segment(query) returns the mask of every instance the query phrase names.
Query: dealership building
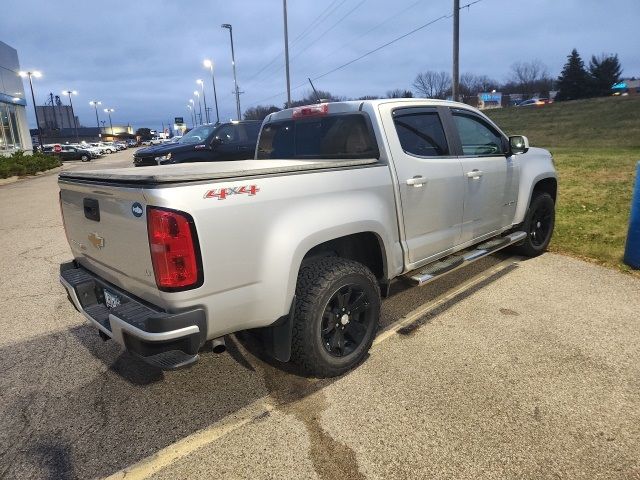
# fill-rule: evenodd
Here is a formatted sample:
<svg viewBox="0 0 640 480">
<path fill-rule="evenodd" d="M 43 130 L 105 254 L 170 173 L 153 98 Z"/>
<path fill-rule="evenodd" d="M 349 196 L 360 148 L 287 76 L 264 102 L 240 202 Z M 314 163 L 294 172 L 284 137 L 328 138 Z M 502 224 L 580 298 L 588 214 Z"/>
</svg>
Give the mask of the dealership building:
<svg viewBox="0 0 640 480">
<path fill-rule="evenodd" d="M 19 150 L 32 151 L 32 144 L 26 114 L 26 98 L 22 79 L 19 75 L 20 70 L 17 51 L 0 40 L 0 155 L 7 155 Z"/>
</svg>

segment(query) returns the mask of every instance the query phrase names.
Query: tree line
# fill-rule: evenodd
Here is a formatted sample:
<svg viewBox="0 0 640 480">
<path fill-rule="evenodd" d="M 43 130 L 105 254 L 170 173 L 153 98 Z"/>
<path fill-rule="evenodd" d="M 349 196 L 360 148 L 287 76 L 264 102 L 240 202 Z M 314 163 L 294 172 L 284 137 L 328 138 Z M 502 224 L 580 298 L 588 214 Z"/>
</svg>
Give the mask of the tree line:
<svg viewBox="0 0 640 480">
<path fill-rule="evenodd" d="M 548 97 L 550 91 L 557 90 L 556 101 L 572 100 L 611 95 L 612 86 L 621 81 L 622 69 L 617 54 L 592 55 L 587 67 L 577 51 L 573 48 L 560 74 L 555 80 L 550 74 L 548 67 L 538 59 L 528 62 L 517 62 L 511 65 L 506 81 L 500 82 L 485 75 L 478 75 L 468 72 L 461 75 L 459 81 L 459 94 L 463 100 L 476 97 L 478 93 L 496 90 L 506 94 L 522 94 L 523 100 L 535 96 Z M 449 99 L 452 94 L 452 78 L 448 71 L 428 71 L 417 73 L 412 85 L 413 89 L 396 89 L 387 91 L 385 96 L 373 95 L 364 95 L 352 100 L 365 100 L 383 98 L 410 98 L 415 96 L 438 99 Z M 348 98 L 336 96 L 326 91 L 309 92 L 302 98 L 291 102 L 290 107 L 312 104 L 322 101 L 344 101 Z M 268 114 L 282 110 L 276 105 L 259 105 L 247 109 L 244 114 L 245 120 L 263 120 Z"/>
</svg>

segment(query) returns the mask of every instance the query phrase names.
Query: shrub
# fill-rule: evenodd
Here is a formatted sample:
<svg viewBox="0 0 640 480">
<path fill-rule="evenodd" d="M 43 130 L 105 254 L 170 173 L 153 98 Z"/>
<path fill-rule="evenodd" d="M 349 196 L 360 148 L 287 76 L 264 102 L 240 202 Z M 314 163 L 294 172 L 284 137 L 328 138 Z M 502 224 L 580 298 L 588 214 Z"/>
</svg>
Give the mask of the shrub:
<svg viewBox="0 0 640 480">
<path fill-rule="evenodd" d="M 0 178 L 7 178 L 13 176 L 19 176 L 32 175 L 38 172 L 46 171 L 61 166 L 60 162 L 56 157 L 39 152 L 35 152 L 30 156 L 21 151 L 18 151 L 7 157 L 0 156 Z"/>
</svg>

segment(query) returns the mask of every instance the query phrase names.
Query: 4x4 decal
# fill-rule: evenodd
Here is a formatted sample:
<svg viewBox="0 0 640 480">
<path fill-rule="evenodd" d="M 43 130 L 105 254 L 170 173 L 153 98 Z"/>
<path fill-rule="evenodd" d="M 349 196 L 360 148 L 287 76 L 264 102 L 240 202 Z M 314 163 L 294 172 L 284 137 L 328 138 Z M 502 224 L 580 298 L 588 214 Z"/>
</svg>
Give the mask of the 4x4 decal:
<svg viewBox="0 0 640 480">
<path fill-rule="evenodd" d="M 247 194 L 250 196 L 255 196 L 260 190 L 257 185 L 246 185 L 248 186 L 233 187 L 229 187 L 209 190 L 205 193 L 204 198 L 216 198 L 219 200 L 225 200 L 228 196 L 240 194 Z"/>
</svg>

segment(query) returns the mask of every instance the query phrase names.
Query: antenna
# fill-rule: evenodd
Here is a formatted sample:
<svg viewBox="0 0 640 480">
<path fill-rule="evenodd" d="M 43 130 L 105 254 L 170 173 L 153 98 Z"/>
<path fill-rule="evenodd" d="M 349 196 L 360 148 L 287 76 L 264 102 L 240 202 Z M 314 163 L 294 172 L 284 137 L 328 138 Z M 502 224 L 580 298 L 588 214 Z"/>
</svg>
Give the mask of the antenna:
<svg viewBox="0 0 640 480">
<path fill-rule="evenodd" d="M 320 102 L 322 101 L 311 79 L 308 76 L 308 80 L 310 84 L 317 99 L 318 103 L 322 103 Z"/>
</svg>

